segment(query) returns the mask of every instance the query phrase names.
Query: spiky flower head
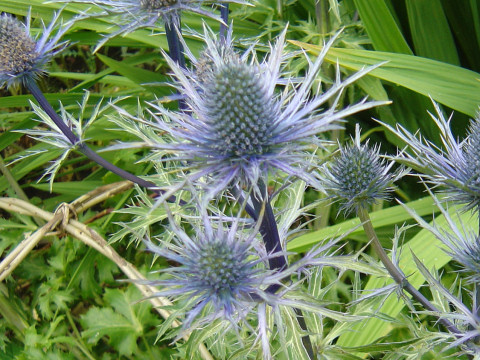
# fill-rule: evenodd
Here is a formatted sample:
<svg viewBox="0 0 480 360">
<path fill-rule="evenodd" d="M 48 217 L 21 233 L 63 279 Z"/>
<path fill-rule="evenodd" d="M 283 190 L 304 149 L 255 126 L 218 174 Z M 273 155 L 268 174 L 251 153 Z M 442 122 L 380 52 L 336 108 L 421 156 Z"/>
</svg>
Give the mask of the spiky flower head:
<svg viewBox="0 0 480 360">
<path fill-rule="evenodd" d="M 210 307 L 209 315 L 202 317 L 200 326 L 211 321 L 216 318 L 224 318 L 233 321 L 235 316 L 242 315 L 244 310 L 252 306 L 250 302 L 261 293 L 260 286 L 264 281 L 265 275 L 258 270 L 259 261 L 258 256 L 254 256 L 255 235 L 243 237 L 237 233 L 238 227 L 238 220 L 229 230 L 222 220 L 215 224 L 204 213 L 201 225 L 196 224 L 194 228 L 194 234 L 192 238 L 188 235 L 172 221 L 170 226 L 175 236 L 174 243 L 161 247 L 147 242 L 149 250 L 160 256 L 179 264 L 179 266 L 165 270 L 173 277 L 163 280 L 156 280 L 151 284 L 165 288 L 157 295 L 174 297 L 178 302 L 182 298 L 195 298 L 195 304 L 184 321 L 184 327 L 189 328 L 205 307 Z"/>
<path fill-rule="evenodd" d="M 55 14 L 53 19 L 47 28 L 44 24 L 39 38 L 35 39 L 30 36 L 30 12 L 27 17 L 27 21 L 25 25 L 12 16 L 7 14 L 0 15 L 0 86 L 9 86 L 21 84 L 29 79 L 35 79 L 40 75 L 45 72 L 44 66 L 49 60 L 66 46 L 66 42 L 58 43 L 61 37 L 68 30 L 69 26 L 61 26 L 53 37 L 52 35 L 60 14 Z"/>
<path fill-rule="evenodd" d="M 212 4 L 233 3 L 246 4 L 247 2 L 243 0 L 219 0 L 215 1 L 209 0 L 67 0 L 52 0 L 56 2 L 73 3 L 86 3 L 95 5 L 101 12 L 90 11 L 82 13 L 78 16 L 78 20 L 90 17 L 98 17 L 113 16 L 113 23 L 120 28 L 107 35 L 97 44 L 96 49 L 98 49 L 110 39 L 118 35 L 125 35 L 138 29 L 145 28 L 155 28 L 165 23 L 172 28 L 180 25 L 180 14 L 182 11 L 195 13 L 222 22 L 221 17 L 214 13 L 212 8 L 209 9 L 205 7 Z"/>
<path fill-rule="evenodd" d="M 239 217 L 229 217 L 219 214 L 214 218 L 210 217 L 202 206 L 198 206 L 199 215 L 185 218 L 188 232 L 175 221 L 167 209 L 169 216 L 169 227 L 173 235 L 170 242 L 160 240 L 159 246 L 147 241 L 147 248 L 156 255 L 170 261 L 177 266 L 161 269 L 159 279 L 146 281 L 160 290 L 152 296 L 170 297 L 179 310 L 173 316 L 185 315 L 182 327 L 175 335 L 179 338 L 186 332 L 203 329 L 210 335 L 209 324 L 221 325 L 226 331 L 231 328 L 238 330 L 243 324 L 254 333 L 254 338 L 260 338 L 265 359 L 270 359 L 270 343 L 268 339 L 274 330 L 268 322 L 269 314 L 275 313 L 275 328 L 279 331 L 285 331 L 281 311 L 291 312 L 294 307 L 309 312 L 314 312 L 347 321 L 348 317 L 340 313 L 324 308 L 325 304 L 312 298 L 306 293 L 298 288 L 312 267 L 332 265 L 342 269 L 351 267 L 352 259 L 345 256 L 335 258 L 328 254 L 329 250 L 340 238 L 313 249 L 287 268 L 274 270 L 268 270 L 268 260 L 275 256 L 286 256 L 286 253 L 267 254 L 258 240 L 258 228 L 251 228 L 251 223 Z M 299 283 L 289 280 L 294 273 L 300 278 Z M 215 334 L 219 331 L 217 326 Z"/>
<path fill-rule="evenodd" d="M 430 114 L 439 130 L 443 148 L 439 147 L 428 140 L 423 139 L 421 135 L 413 134 L 399 125 L 396 129 L 384 124 L 388 128 L 406 143 L 412 153 L 404 152 L 397 159 L 417 171 L 420 176 L 435 186 L 439 186 L 446 195 L 445 199 L 464 205 L 464 210 L 471 210 L 478 211 L 480 203 L 480 114 L 471 120 L 467 135 L 463 141 L 459 141 L 453 134 L 450 127 L 451 117 L 446 119 L 440 107 L 434 102 L 436 115 Z"/>
<path fill-rule="evenodd" d="M 339 147 L 339 154 L 328 164 L 322 169 L 322 174 L 323 186 L 328 195 L 335 201 L 340 202 L 340 210 L 347 214 L 360 208 L 366 208 L 380 200 L 387 199 L 392 188 L 393 182 L 405 174 L 405 170 L 394 172 L 390 171 L 394 162 L 388 162 L 380 156 L 378 145 L 372 148 L 368 146 L 368 142 L 362 145 L 360 141 L 360 129 L 357 123 L 355 137 L 352 144 Z"/>
<path fill-rule="evenodd" d="M 319 184 L 309 171 L 317 164 L 311 150 L 326 143 L 316 136 L 328 130 L 339 128 L 339 121 L 352 114 L 386 102 L 362 102 L 343 109 L 337 108 L 337 102 L 343 89 L 373 68 L 365 69 L 342 81 L 338 73 L 335 83 L 321 95 L 312 97 L 310 91 L 325 55 L 335 38 L 324 47 L 314 63 L 310 63 L 310 67 L 305 77 L 297 82 L 287 77 L 282 78 L 283 50 L 286 31 L 280 35 L 275 46 L 271 46 L 269 57 L 262 62 L 249 52 L 233 56 L 234 51 L 231 43 L 220 47 L 206 34 L 207 53 L 210 60 L 210 68 L 200 76 L 191 71 L 185 71 L 169 59 L 169 63 L 178 79 L 179 92 L 184 95 L 189 111 L 183 112 L 172 112 L 157 104 L 151 104 L 151 110 L 154 121 L 137 118 L 119 109 L 123 118 L 128 121 L 139 121 L 169 136 L 169 142 L 145 141 L 144 145 L 155 149 L 160 160 L 181 161 L 189 170 L 189 181 L 196 182 L 201 178 L 206 179 L 211 196 L 228 187 L 239 184 L 254 188 L 260 179 L 266 181 L 267 176 L 275 171 L 304 180 L 311 184 Z M 285 91 L 281 93 L 274 92 L 278 83 L 287 84 Z M 322 111 L 318 108 L 326 103 L 334 97 L 333 105 Z M 194 65 L 199 62 L 191 53 L 186 51 Z"/>
</svg>

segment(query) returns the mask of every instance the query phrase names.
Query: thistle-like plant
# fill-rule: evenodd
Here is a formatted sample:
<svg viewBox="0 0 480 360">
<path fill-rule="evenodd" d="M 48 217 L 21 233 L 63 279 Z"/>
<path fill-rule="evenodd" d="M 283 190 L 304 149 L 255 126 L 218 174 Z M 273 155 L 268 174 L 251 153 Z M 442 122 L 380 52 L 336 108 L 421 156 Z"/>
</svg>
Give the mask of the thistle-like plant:
<svg viewBox="0 0 480 360">
<path fill-rule="evenodd" d="M 81 122 L 73 121 L 71 116 L 62 109 L 62 117 L 58 115 L 42 93 L 36 82 L 39 75 L 45 72 L 45 65 L 49 60 L 66 46 L 68 42 L 59 42 L 64 33 L 70 28 L 71 24 L 61 25 L 61 21 L 59 21 L 60 13 L 54 14 L 51 22 L 47 27 L 42 23 L 43 30 L 41 36 L 35 39 L 30 36 L 30 12 L 27 16 L 26 26 L 11 16 L 6 14 L 0 15 L 0 86 L 24 85 L 38 102 L 41 107 L 34 107 L 40 117 L 53 126 L 54 130 L 50 135 L 45 131 L 37 134 L 49 143 L 64 149 L 71 149 L 75 147 L 89 158 L 105 168 L 117 174 L 142 186 L 150 188 L 155 187 L 153 183 L 146 181 L 119 168 L 102 158 L 87 146 L 82 140 L 83 129 L 79 128 Z M 47 172 L 53 175 L 58 167 L 55 163 Z M 73 122 L 75 129 L 71 131 Z M 64 154 L 61 160 L 68 154 Z M 59 26 L 55 33 L 57 25 Z"/>
<path fill-rule="evenodd" d="M 362 223 L 364 230 L 374 249 L 384 266 L 396 283 L 399 291 L 406 291 L 426 309 L 434 313 L 438 313 L 438 309 L 422 294 L 411 284 L 399 266 L 398 261 L 392 262 L 380 242 L 372 225 L 368 211 L 368 206 L 380 199 L 385 199 L 392 188 L 392 184 L 409 171 L 401 168 L 395 172 L 391 173 L 392 162 L 388 163 L 380 157 L 378 148 L 369 149 L 368 144 L 362 146 L 360 142 L 360 129 L 357 124 L 354 144 L 340 149 L 340 154 L 334 159 L 330 165 L 326 165 L 322 174 L 324 189 L 331 198 L 340 202 L 340 209 L 348 213 L 354 210 Z M 439 316 L 439 320 L 451 333 L 456 335 L 462 333 L 448 320 Z"/>
<path fill-rule="evenodd" d="M 322 186 L 333 201 L 338 201 L 340 205 L 340 210 L 348 214 L 353 211 L 357 211 L 361 208 L 365 209 L 379 201 L 388 199 L 393 183 L 406 174 L 406 170 L 402 169 L 396 172 L 391 172 L 394 162 L 388 162 L 380 157 L 379 146 L 369 147 L 368 141 L 362 145 L 360 140 L 360 129 L 357 123 L 355 136 L 351 145 L 339 146 L 338 154 L 331 163 L 325 165 L 321 170 Z"/>
<path fill-rule="evenodd" d="M 480 283 L 480 243 L 478 234 L 472 229 L 470 229 L 462 221 L 459 215 L 456 222 L 448 210 L 444 207 L 436 196 L 427 187 L 427 190 L 434 200 L 436 205 L 446 220 L 447 226 L 441 227 L 436 224 L 431 225 L 412 210 L 405 206 L 404 207 L 421 226 L 429 231 L 448 248 L 447 252 L 457 262 L 462 266 L 461 270 L 467 274 L 467 279 L 473 283 Z"/>
<path fill-rule="evenodd" d="M 43 28 L 38 38 L 35 38 L 30 35 L 30 27 L 31 17 L 29 12 L 26 18 L 26 23 L 24 24 L 12 16 L 7 14 L 0 15 L 0 86 L 11 86 L 24 84 L 30 80 L 34 80 L 44 73 L 46 63 L 66 46 L 68 42 L 60 42 L 61 38 L 71 25 L 67 24 L 62 26 L 59 20 L 60 12 L 56 13 L 48 26 L 46 26 L 42 23 Z"/>
<path fill-rule="evenodd" d="M 438 316 L 452 321 L 460 331 L 456 332 L 454 340 L 449 342 L 447 349 L 460 345 L 464 353 L 479 357 L 480 349 L 478 345 L 478 339 L 480 335 L 480 318 L 478 314 L 480 307 L 478 288 L 480 280 L 480 250 L 478 238 L 474 230 L 466 225 L 465 218 L 469 215 L 453 211 L 443 206 L 440 200 L 432 193 L 431 189 L 426 188 L 444 218 L 445 224 L 441 225 L 435 220 L 432 225 L 426 221 L 413 210 L 406 205 L 402 205 L 418 223 L 422 227 L 430 232 L 446 246 L 445 251 L 461 266 L 460 271 L 467 275 L 466 281 L 474 284 L 473 291 L 461 286 L 461 296 L 455 296 L 452 291 L 444 287 L 438 277 L 433 274 L 414 256 L 418 268 L 429 284 L 432 292 L 438 298 L 444 298 L 445 304 L 439 312 Z M 471 309 L 466 305 L 471 301 Z M 461 215 L 465 216 L 463 220 Z"/>
<path fill-rule="evenodd" d="M 480 114 L 471 120 L 467 135 L 463 141 L 459 141 L 453 134 L 450 128 L 451 118 L 447 119 L 438 105 L 434 102 L 436 114 L 429 114 L 438 127 L 443 148 L 439 147 L 426 139 L 422 138 L 421 134 L 412 134 L 400 125 L 395 129 L 385 124 L 384 125 L 406 143 L 411 153 L 407 151 L 402 152 L 398 159 L 417 171 L 420 176 L 435 186 L 439 187 L 446 194 L 446 199 L 464 205 L 464 209 L 478 211 L 480 204 Z"/>
<path fill-rule="evenodd" d="M 185 314 L 182 328 L 177 334 L 177 338 L 186 332 L 205 329 L 207 335 L 211 325 L 219 326 L 217 320 L 223 323 L 225 331 L 232 328 L 238 333 L 243 324 L 255 332 L 256 341 L 261 340 L 264 359 L 271 359 L 269 338 L 275 332 L 268 320 L 273 312 L 277 330 L 282 333 L 284 326 L 282 312 L 298 309 L 344 321 L 349 321 L 358 319 L 329 309 L 300 289 L 304 274 L 308 275 L 311 268 L 317 266 L 334 266 L 341 269 L 358 268 L 365 272 L 378 272 L 376 268 L 366 264 L 352 263 L 352 257 L 335 257 L 328 253 L 330 248 L 341 239 L 336 239 L 314 249 L 285 269 L 269 270 L 267 262 L 270 257 L 287 255 L 283 253 L 267 254 L 258 239 L 258 228 L 251 228 L 251 221 L 238 217 L 228 218 L 217 214 L 215 219 L 211 218 L 203 208 L 199 205 L 199 217 L 187 217 L 189 232 L 178 225 L 169 211 L 169 227 L 173 236 L 171 242 L 161 241 L 159 245 L 153 244 L 150 240 L 146 242 L 148 249 L 156 255 L 177 264 L 160 271 L 160 279 L 147 281 L 161 290 L 152 296 L 166 296 L 173 299 L 178 306 L 177 316 Z M 301 279 L 294 283 L 288 279 L 295 273 Z M 272 285 L 279 290 L 275 293 L 271 292 Z"/>
<path fill-rule="evenodd" d="M 334 84 L 321 95 L 312 96 L 310 92 L 325 56 L 336 37 L 332 38 L 325 46 L 302 80 L 295 84 L 288 78 L 284 78 L 282 72 L 285 31 L 279 37 L 275 45 L 271 46 L 268 58 L 261 62 L 252 54 L 236 54 L 231 43 L 226 42 L 221 47 L 209 38 L 205 52 L 209 62 L 209 68 L 199 77 L 197 73 L 183 69 L 174 62 L 167 58 L 176 78 L 179 91 L 184 97 L 188 110 L 184 112 L 171 111 L 158 104 L 150 104 L 151 120 L 132 115 L 121 109 L 117 109 L 126 122 L 140 122 L 166 135 L 164 142 L 150 141 L 142 134 L 142 129 L 138 126 L 138 135 L 145 141 L 129 145 L 121 144 L 114 148 L 145 146 L 152 148 L 155 153 L 149 159 L 161 161 L 176 161 L 186 171 L 189 182 L 198 183 L 202 179 L 207 181 L 209 195 L 213 196 L 228 187 L 238 185 L 250 188 L 257 186 L 259 180 L 266 183 L 269 173 L 276 171 L 301 179 L 310 184 L 319 184 L 309 170 L 317 165 L 317 159 L 308 151 L 325 144 L 317 135 L 328 130 L 339 128 L 339 122 L 346 117 L 358 112 L 387 102 L 362 102 L 343 109 L 337 108 L 339 98 L 343 89 L 370 71 L 372 67 L 363 70 L 342 81 L 338 72 Z M 278 83 L 287 83 L 283 93 L 275 92 Z M 332 106 L 325 105 L 329 99 L 334 99 Z"/>
</svg>

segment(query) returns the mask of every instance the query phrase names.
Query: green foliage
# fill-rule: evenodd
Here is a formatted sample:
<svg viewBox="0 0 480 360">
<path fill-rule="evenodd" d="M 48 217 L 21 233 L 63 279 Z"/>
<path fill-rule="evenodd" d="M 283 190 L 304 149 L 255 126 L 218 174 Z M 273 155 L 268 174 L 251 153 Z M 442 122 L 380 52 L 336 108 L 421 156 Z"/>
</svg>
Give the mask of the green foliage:
<svg viewBox="0 0 480 360">
<path fill-rule="evenodd" d="M 133 305 L 133 303 L 141 299 L 141 295 L 135 289 L 133 286 L 129 286 L 124 292 L 118 289 L 106 289 L 103 297 L 104 303 L 102 307 L 91 307 L 81 318 L 81 324 L 86 329 L 82 333 L 82 337 L 86 339 L 88 343 L 97 344 L 103 337 L 108 337 L 108 343 L 121 355 L 131 355 L 138 352 L 137 340 L 145 334 L 145 329 L 155 325 L 155 319 L 150 316 L 151 305 L 145 301 Z"/>
<path fill-rule="evenodd" d="M 426 111 L 433 109 L 429 97 L 443 105 L 446 112 L 455 111 L 451 122 L 457 135 L 464 136 L 466 120 L 478 112 L 480 101 L 480 8 L 476 1 L 420 0 L 305 0 L 289 1 L 259 0 L 248 6 L 232 4 L 233 34 L 242 48 L 255 43 L 259 55 L 268 53 L 267 40 L 272 40 L 288 25 L 289 51 L 307 50 L 314 58 L 321 51 L 323 41 L 343 28 L 335 47 L 330 49 L 318 80 L 318 92 L 325 91 L 334 82 L 337 63 L 343 76 L 369 65 L 384 63 L 343 93 L 338 102 L 345 107 L 366 96 L 376 100 L 392 100 L 391 106 L 347 118 L 346 129 L 329 135 L 333 141 L 345 142 L 353 123 L 361 123 L 371 139 L 392 153 L 406 145 L 371 121 L 372 116 L 393 126 L 398 124 L 419 132 L 440 146 L 438 130 Z M 200 358 L 199 344 L 205 344 L 215 359 L 261 359 L 261 343 L 251 328 L 229 333 L 218 321 L 192 333 L 189 340 L 165 341 L 179 332 L 173 327 L 174 316 L 164 321 L 131 283 L 117 281 L 127 278 L 115 262 L 70 236 L 61 227 L 41 240 L 0 287 L 0 359 L 143 359 Z M 444 359 L 460 350 L 456 346 L 440 355 L 452 337 L 439 330 L 434 318 L 422 312 L 414 314 L 397 292 L 374 292 L 393 283 L 377 265 L 376 257 L 366 246 L 369 241 L 358 218 L 336 216 L 336 207 L 298 181 L 290 184 L 273 201 L 281 234 L 291 234 L 287 247 L 292 259 L 299 259 L 310 249 L 351 230 L 338 252 L 346 256 L 338 268 L 324 265 L 313 271 L 307 283 L 294 284 L 314 298 L 323 310 L 304 315 L 313 347 L 324 359 L 362 359 L 366 357 L 388 359 Z M 148 102 L 161 102 L 173 110 L 177 106 L 165 97 L 175 93 L 167 63 L 159 50 L 168 51 L 166 36 L 143 29 L 112 39 L 96 53 L 91 53 L 101 34 L 115 31 L 114 20 L 107 17 L 81 19 L 65 35 L 74 43 L 51 64 L 51 73 L 38 81 L 49 102 L 59 111 L 59 103 L 74 116 L 88 118 L 96 113 L 96 107 L 103 99 L 132 113 L 148 113 Z M 50 144 L 34 141 L 17 130 L 45 129 L 31 109 L 33 97 L 20 88 L 0 91 L 0 154 L 29 202 L 53 213 L 62 202 L 70 202 L 92 190 L 122 179 L 93 164 L 80 152 L 72 152 L 61 163 L 52 186 L 41 176 L 63 152 Z M 451 306 L 442 293 L 431 285 L 437 279 L 471 307 L 468 295 L 474 285 L 461 282 L 457 267 L 433 233 L 411 226 L 417 222 L 403 206 L 386 202 L 370 216 L 384 249 L 392 249 L 409 281 L 445 311 Z M 158 260 L 142 249 L 142 240 L 153 235 L 171 241 L 163 229 L 169 218 L 163 206 L 155 207 L 155 199 L 141 189 L 134 189 L 106 200 L 79 214 L 77 219 L 108 240 L 114 250 L 144 273 L 176 265 Z M 275 359 L 309 359 L 301 337 L 307 333 L 299 327 L 294 310 L 271 311 L 267 320 L 273 330 L 281 318 L 285 331 L 270 338 Z M 136 139 L 134 126 L 119 131 L 115 107 L 107 106 L 97 115 L 85 134 L 86 142 L 95 150 Z M 0 254 L 4 257 L 45 222 L 14 209 L 0 211 Z M 407 180 L 396 194 L 419 215 L 440 225 L 446 223 L 431 197 L 424 197 L 423 187 Z M 37 0 L 3 0 L 1 10 L 23 17 L 31 6 L 33 32 L 39 32 L 41 19 L 47 23 L 62 4 Z M 145 150 L 124 149 L 101 154 L 112 163 L 137 175 L 155 177 L 159 169 L 144 161 Z M 220 26 L 212 20 L 188 14 L 182 17 L 186 44 L 197 55 L 203 47 L 196 33 L 202 32 L 203 20 L 216 32 Z M 292 56 L 286 64 L 294 79 L 304 73 L 307 63 Z M 61 11 L 65 21 L 87 9 L 89 4 L 70 4 Z M 5 175 L 0 178 L 1 197 L 20 197 Z M 462 222 L 470 228 L 478 228 L 476 217 L 463 213 Z M 175 169 L 164 167 L 161 179 L 168 182 Z M 172 216 L 180 220 L 181 205 L 171 205 Z M 169 309 L 181 320 L 184 315 L 178 306 Z M 214 204 L 220 208 L 230 207 L 230 198 Z M 311 156 L 327 157 L 323 149 Z M 258 319 L 249 318 L 253 330 Z M 429 280 L 431 290 L 421 287 Z M 436 273 L 431 279 L 425 270 Z M 282 184 L 272 184 L 276 191 Z"/>
</svg>

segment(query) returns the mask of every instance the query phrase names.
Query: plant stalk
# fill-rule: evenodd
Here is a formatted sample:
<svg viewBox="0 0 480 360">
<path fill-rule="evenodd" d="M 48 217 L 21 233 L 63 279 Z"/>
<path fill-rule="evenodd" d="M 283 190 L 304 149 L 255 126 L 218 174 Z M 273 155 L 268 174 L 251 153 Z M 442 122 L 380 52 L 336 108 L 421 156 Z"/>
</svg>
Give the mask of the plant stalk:
<svg viewBox="0 0 480 360">
<path fill-rule="evenodd" d="M 220 5 L 220 10 L 221 18 L 222 22 L 220 24 L 220 28 L 219 32 L 220 40 L 223 41 L 225 40 L 228 29 L 229 6 L 229 4 L 228 3 L 224 3 Z"/>
<path fill-rule="evenodd" d="M 441 312 L 422 294 L 411 284 L 405 276 L 390 259 L 381 244 L 372 225 L 368 212 L 365 208 L 360 207 L 357 212 L 366 234 L 379 258 L 393 279 L 401 288 L 407 292 L 418 302 L 423 305 L 424 308 L 432 312 L 439 313 Z M 438 321 L 444 325 L 452 334 L 461 335 L 461 331 L 453 324 L 449 320 L 439 317 Z"/>
<path fill-rule="evenodd" d="M 256 221 L 259 221 L 259 216 L 263 213 L 259 230 L 262 236 L 266 248 L 267 254 L 279 254 L 268 259 L 270 269 L 281 271 L 288 266 L 286 257 L 284 255 L 276 221 L 270 201 L 266 185 L 261 181 L 259 181 L 259 187 L 262 194 L 252 193 L 250 197 L 254 208 L 247 205 L 245 209 L 250 216 Z M 310 359 L 316 359 L 313 348 L 309 335 L 302 336 L 302 343 Z M 298 323 L 301 329 L 308 332 L 308 329 L 301 310 L 294 307 Z M 268 287 L 266 291 L 273 294 L 282 286 L 279 283 Z"/>
<path fill-rule="evenodd" d="M 54 122 L 71 143 L 72 145 L 76 145 L 79 151 L 91 160 L 95 162 L 99 165 L 125 179 L 156 192 L 161 194 L 161 192 L 154 183 L 140 178 L 114 165 L 99 155 L 82 142 L 63 121 L 50 104 L 34 80 L 28 80 L 24 84 L 37 101 L 41 107 Z"/>
<path fill-rule="evenodd" d="M 475 298 L 473 302 L 473 307 L 472 312 L 478 316 L 480 317 L 480 283 L 476 282 L 474 285 L 474 296 Z M 478 212 L 479 230 L 478 235 L 476 241 L 480 243 L 480 205 L 477 210 Z"/>
</svg>

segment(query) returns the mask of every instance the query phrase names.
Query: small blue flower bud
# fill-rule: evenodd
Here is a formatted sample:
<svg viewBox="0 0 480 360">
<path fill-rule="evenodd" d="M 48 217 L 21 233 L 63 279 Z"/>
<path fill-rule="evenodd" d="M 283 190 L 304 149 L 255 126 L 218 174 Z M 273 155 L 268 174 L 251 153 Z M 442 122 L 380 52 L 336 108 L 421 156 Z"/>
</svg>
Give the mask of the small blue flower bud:
<svg viewBox="0 0 480 360">
<path fill-rule="evenodd" d="M 355 140 L 353 144 L 344 147 L 340 146 L 339 150 L 340 154 L 328 166 L 324 168 L 323 176 L 324 188 L 331 198 L 341 203 L 340 209 L 348 213 L 357 209 L 360 207 L 365 208 L 373 204 L 382 199 L 387 199 L 393 182 L 405 174 L 405 172 L 390 173 L 393 162 L 389 164 L 379 156 L 379 147 L 369 148 L 368 143 L 364 145 L 360 145 L 360 130 L 357 124 Z"/>
</svg>

